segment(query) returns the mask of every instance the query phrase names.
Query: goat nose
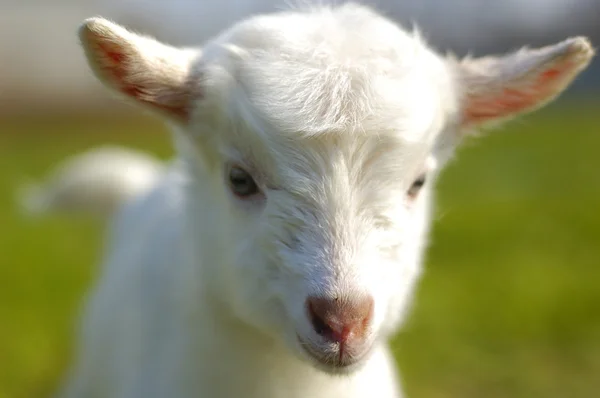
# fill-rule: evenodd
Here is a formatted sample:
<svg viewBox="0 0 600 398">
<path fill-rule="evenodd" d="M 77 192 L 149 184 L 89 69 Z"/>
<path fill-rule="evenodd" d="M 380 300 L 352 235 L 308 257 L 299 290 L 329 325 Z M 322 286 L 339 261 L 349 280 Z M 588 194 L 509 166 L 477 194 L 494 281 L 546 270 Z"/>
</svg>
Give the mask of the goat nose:
<svg viewBox="0 0 600 398">
<path fill-rule="evenodd" d="M 317 334 L 331 342 L 343 344 L 350 344 L 364 340 L 373 312 L 373 300 L 371 296 L 355 300 L 343 299 L 332 299 L 320 297 L 309 297 L 306 304 L 313 327 Z"/>
</svg>

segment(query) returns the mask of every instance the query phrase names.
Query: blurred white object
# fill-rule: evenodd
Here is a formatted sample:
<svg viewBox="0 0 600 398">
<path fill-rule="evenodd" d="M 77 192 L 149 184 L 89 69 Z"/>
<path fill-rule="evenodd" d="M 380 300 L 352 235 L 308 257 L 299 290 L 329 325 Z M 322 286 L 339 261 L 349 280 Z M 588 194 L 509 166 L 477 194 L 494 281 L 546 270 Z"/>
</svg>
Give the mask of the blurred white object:
<svg viewBox="0 0 600 398">
<path fill-rule="evenodd" d="M 38 215 L 55 212 L 77 214 L 90 214 L 103 217 L 110 216 L 120 205 L 145 192 L 152 187 L 163 172 L 163 163 L 143 153 L 119 147 L 106 146 L 94 149 L 67 159 L 55 168 L 44 182 L 38 185 L 32 184 L 24 186 L 19 192 L 18 200 L 23 210 L 30 215 Z"/>
</svg>

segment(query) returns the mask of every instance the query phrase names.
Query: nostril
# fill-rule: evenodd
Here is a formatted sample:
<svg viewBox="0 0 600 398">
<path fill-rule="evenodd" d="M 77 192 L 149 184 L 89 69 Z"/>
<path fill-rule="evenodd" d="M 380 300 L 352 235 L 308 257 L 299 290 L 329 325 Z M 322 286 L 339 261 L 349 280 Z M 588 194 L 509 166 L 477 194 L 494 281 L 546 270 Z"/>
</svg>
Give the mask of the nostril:
<svg viewBox="0 0 600 398">
<path fill-rule="evenodd" d="M 309 300 L 308 304 L 308 308 L 311 322 L 316 333 L 326 338 L 332 338 L 334 332 L 331 327 L 327 324 L 325 320 L 321 318 L 317 311 L 315 309 L 313 302 Z"/>
<path fill-rule="evenodd" d="M 340 299 L 332 299 L 320 297 L 309 297 L 307 300 L 307 308 L 311 323 L 316 333 L 328 340 L 341 343 L 354 338 L 360 339 L 364 338 L 372 317 L 373 307 L 373 299 L 369 297 L 365 299 L 358 300 Z"/>
</svg>

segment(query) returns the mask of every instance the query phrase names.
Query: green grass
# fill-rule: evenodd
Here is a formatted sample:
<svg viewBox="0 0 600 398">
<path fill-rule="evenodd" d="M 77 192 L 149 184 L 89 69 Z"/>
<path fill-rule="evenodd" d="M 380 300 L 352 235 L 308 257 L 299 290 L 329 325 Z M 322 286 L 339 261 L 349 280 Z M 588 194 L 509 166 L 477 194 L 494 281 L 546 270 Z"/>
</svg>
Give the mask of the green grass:
<svg viewBox="0 0 600 398">
<path fill-rule="evenodd" d="M 600 161 L 600 113 L 596 104 L 579 107 L 562 104 L 511 124 L 492 135 L 467 142 L 440 180 L 435 224 L 425 273 L 409 320 L 394 344 L 409 398 L 593 398 L 600 392 Z M 102 227 L 92 220 L 51 217 L 39 220 L 24 220 L 13 206 L 14 190 L 24 177 L 39 177 L 67 155 L 104 143 L 123 144 L 150 151 L 164 157 L 171 153 L 167 133 L 154 119 L 60 118 L 4 120 L 0 141 L 0 398 L 34 398 L 47 396 L 56 385 L 70 357 L 75 317 L 85 292 L 96 277 L 96 261 L 102 247 Z"/>
</svg>

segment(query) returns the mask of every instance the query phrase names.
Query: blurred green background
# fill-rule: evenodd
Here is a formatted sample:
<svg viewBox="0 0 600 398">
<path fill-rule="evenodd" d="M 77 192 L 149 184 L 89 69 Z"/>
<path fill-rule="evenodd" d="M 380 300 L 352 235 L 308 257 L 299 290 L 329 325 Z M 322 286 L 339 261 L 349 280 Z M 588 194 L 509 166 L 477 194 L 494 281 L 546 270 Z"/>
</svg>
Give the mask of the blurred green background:
<svg viewBox="0 0 600 398">
<path fill-rule="evenodd" d="M 436 219 L 424 276 L 410 317 L 394 344 L 408 397 L 417 398 L 591 398 L 600 396 L 600 107 L 595 101 L 562 101 L 487 136 L 467 141 L 439 180 Z M 53 116 L 23 117 L 3 117 L 0 142 L 0 398 L 34 398 L 48 396 L 56 386 L 70 359 L 76 318 L 85 293 L 98 274 L 97 264 L 103 241 L 104 227 L 99 221 L 51 216 L 33 220 L 22 216 L 14 204 L 15 189 L 28 178 L 40 179 L 63 158 L 95 146 L 110 143 L 146 150 L 166 159 L 172 152 L 168 133 L 158 121 L 144 117 Z"/>
</svg>

